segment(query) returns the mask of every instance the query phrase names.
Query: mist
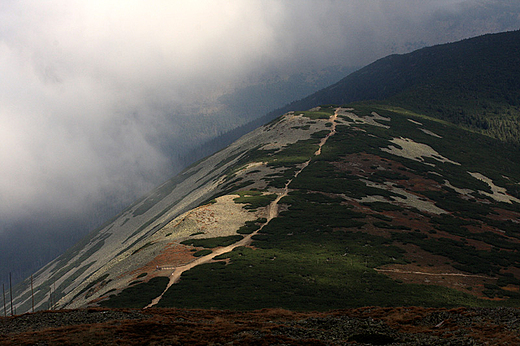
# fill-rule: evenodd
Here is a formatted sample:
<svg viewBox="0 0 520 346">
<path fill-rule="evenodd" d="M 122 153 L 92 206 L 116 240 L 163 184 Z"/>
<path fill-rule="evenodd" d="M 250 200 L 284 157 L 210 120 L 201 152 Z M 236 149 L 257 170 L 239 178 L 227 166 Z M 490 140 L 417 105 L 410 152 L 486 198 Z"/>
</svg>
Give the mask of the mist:
<svg viewBox="0 0 520 346">
<path fill-rule="evenodd" d="M 520 25 L 520 5 L 515 1 L 467 1 L 443 0 L 418 2 L 413 0 L 295 1 L 282 0 L 190 1 L 37 1 L 21 0 L 0 2 L 0 281 L 5 281 L 10 270 L 18 281 L 46 263 L 137 198 L 181 169 L 186 162 L 182 158 L 194 148 L 222 133 L 265 114 L 268 109 L 294 101 L 289 99 L 261 107 L 257 102 L 245 111 L 236 111 L 225 101 L 244 96 L 244 88 L 302 73 L 312 74 L 332 66 L 337 72 L 359 67 L 392 53 L 405 53 L 424 46 L 453 41 L 486 33 L 517 29 Z M 300 89 L 289 95 L 301 97 L 312 89 Z M 341 79 L 345 75 L 331 75 L 322 83 Z"/>
</svg>

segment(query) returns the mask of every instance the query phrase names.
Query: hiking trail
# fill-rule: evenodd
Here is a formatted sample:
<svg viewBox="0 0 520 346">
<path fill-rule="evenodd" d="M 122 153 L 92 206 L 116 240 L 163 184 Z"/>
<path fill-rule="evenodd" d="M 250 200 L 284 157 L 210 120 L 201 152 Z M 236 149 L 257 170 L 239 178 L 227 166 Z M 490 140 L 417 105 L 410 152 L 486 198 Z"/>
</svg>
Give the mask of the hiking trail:
<svg viewBox="0 0 520 346">
<path fill-rule="evenodd" d="M 165 267 L 161 266 L 162 269 L 174 269 L 169 278 L 169 281 L 164 291 L 149 304 L 144 308 L 146 309 L 154 306 L 159 302 L 170 287 L 178 281 L 183 273 L 199 265 L 204 264 L 209 262 L 219 255 L 230 252 L 236 248 L 242 246 L 246 246 L 250 244 L 253 236 L 259 233 L 272 219 L 277 217 L 279 212 L 278 205 L 279 201 L 284 197 L 288 195 L 289 190 L 289 186 L 294 179 L 309 165 L 313 157 L 321 155 L 322 148 L 330 137 L 336 133 L 336 121 L 338 113 L 341 109 L 339 107 L 329 119 L 332 124 L 330 131 L 320 142 L 317 149 L 314 154 L 309 160 L 303 163 L 301 168 L 295 172 L 294 176 L 286 183 L 282 193 L 278 195 L 276 199 L 269 204 L 267 208 L 267 220 L 259 229 L 252 233 L 247 235 L 242 239 L 235 243 L 215 250 L 210 254 L 199 258 L 185 265 L 177 267 Z"/>
</svg>

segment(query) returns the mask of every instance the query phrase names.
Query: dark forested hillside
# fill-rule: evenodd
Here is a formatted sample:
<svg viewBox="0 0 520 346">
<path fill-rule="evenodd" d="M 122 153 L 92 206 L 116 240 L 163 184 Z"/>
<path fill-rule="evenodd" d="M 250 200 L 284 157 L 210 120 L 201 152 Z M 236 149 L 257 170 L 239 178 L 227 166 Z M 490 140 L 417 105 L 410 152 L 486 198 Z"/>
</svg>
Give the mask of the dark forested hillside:
<svg viewBox="0 0 520 346">
<path fill-rule="evenodd" d="M 293 109 L 306 109 L 318 104 L 345 104 L 353 101 L 372 100 L 379 100 L 452 122 L 466 126 L 503 140 L 518 143 L 520 129 L 520 31 L 486 35 L 453 43 L 425 48 L 405 55 L 392 55 L 377 61 L 353 73 L 335 84 L 287 106 L 282 111 Z"/>
</svg>

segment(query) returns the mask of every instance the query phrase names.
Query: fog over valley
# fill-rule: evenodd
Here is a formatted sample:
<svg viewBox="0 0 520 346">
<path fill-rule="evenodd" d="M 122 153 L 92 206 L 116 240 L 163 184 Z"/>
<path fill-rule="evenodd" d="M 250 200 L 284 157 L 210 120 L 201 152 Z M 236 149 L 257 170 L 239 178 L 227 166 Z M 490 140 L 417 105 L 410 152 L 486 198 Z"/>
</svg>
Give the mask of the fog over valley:
<svg viewBox="0 0 520 346">
<path fill-rule="evenodd" d="M 9 271 L 13 273 L 13 283 L 23 279 L 151 189 L 178 172 L 198 156 L 220 148 L 200 148 L 208 141 L 290 102 L 337 81 L 350 72 L 389 54 L 409 52 L 425 46 L 454 41 L 487 33 L 518 29 L 520 25 L 520 5 L 517 1 L 457 0 L 422 1 L 405 0 L 291 1 L 284 0 L 208 1 L 41 1 L 22 0 L 0 2 L 0 282 L 7 283 Z"/>
</svg>

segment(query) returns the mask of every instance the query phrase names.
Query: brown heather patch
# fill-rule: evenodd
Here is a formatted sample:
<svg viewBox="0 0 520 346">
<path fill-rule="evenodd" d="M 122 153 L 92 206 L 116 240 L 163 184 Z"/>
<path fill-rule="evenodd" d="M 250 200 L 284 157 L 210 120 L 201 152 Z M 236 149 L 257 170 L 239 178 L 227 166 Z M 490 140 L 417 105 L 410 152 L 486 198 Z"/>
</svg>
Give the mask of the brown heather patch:
<svg viewBox="0 0 520 346">
<path fill-rule="evenodd" d="M 402 183 L 406 188 L 412 191 L 418 192 L 425 191 L 439 191 L 443 190 L 441 185 L 439 185 L 436 181 L 417 176 L 416 177 L 409 179 L 411 180 L 403 181 Z"/>
<path fill-rule="evenodd" d="M 373 225 L 374 222 L 385 222 L 394 226 L 403 226 L 408 227 L 412 230 L 418 229 L 424 233 L 434 228 L 428 224 L 429 218 L 409 210 L 403 212 L 401 211 L 389 211 L 377 212 L 370 209 L 369 207 L 362 205 L 355 201 L 349 202 L 350 205 L 354 206 L 353 211 L 364 213 L 368 217 L 361 221 L 368 222 L 360 229 L 364 232 L 374 235 L 382 236 L 386 238 L 391 238 L 391 232 L 408 232 L 411 230 L 405 230 L 382 228 Z M 374 215 L 382 215 L 393 219 L 390 221 L 385 221 L 378 218 Z M 356 229 L 350 229 L 354 231 Z"/>
<path fill-rule="evenodd" d="M 502 235 L 503 233 L 498 231 L 494 228 L 487 225 L 487 224 L 480 223 L 477 225 L 466 225 L 462 227 L 466 228 L 469 232 L 474 233 L 481 233 L 487 231 L 489 231 L 497 233 Z"/>
<path fill-rule="evenodd" d="M 242 345 L 269 345 L 273 344 L 296 345 L 338 345 L 351 344 L 350 337 L 364 333 L 375 333 L 390 337 L 398 344 L 468 344 L 511 345 L 520 343 L 519 310 L 503 308 L 499 309 L 468 308 L 440 309 L 417 307 L 365 307 L 356 309 L 338 310 L 327 312 L 294 312 L 281 309 L 266 309 L 248 312 L 212 310 L 157 309 L 141 310 L 117 309 L 98 309 L 43 312 L 0 319 L 0 345 L 29 345 L 40 344 L 63 345 L 174 345 L 221 345 L 225 344 Z M 112 316 L 103 322 L 90 322 L 93 317 Z M 15 329 L 4 329 L 15 324 Z"/>
<path fill-rule="evenodd" d="M 503 270 L 504 273 L 510 273 L 514 275 L 515 277 L 519 277 L 520 275 L 520 268 L 514 267 L 516 266 L 513 266 L 505 268 Z"/>
<path fill-rule="evenodd" d="M 335 162 L 332 164 L 341 171 L 351 171 L 351 174 L 366 178 L 369 178 L 371 174 L 379 170 L 387 170 L 400 173 L 400 174 L 409 178 L 408 180 L 399 180 L 399 184 L 404 186 L 406 190 L 419 192 L 422 191 L 441 191 L 443 187 L 433 180 L 427 179 L 421 176 L 417 175 L 410 171 L 403 165 L 400 162 L 383 158 L 379 156 L 365 153 L 353 154 L 343 157 L 343 161 Z"/>
<path fill-rule="evenodd" d="M 421 325 L 420 321 L 435 313 L 450 311 L 460 314 L 464 309 L 452 309 L 454 310 L 417 307 L 403 307 L 391 308 L 371 307 L 357 308 L 350 312 L 350 316 L 362 318 L 371 318 L 381 320 L 388 324 L 388 325 L 401 331 L 409 333 L 418 332 L 426 332 L 431 330 L 431 327 L 427 325 Z M 447 330 L 452 330 L 449 326 Z"/>
<path fill-rule="evenodd" d="M 462 272 L 454 268 L 450 264 L 451 260 L 443 256 L 435 255 L 425 251 L 413 244 L 408 244 L 404 245 L 400 244 L 400 247 L 406 250 L 405 258 L 412 262 L 408 264 L 397 264 L 389 265 L 376 269 L 380 273 L 386 275 L 395 280 L 400 280 L 404 283 L 411 284 L 420 284 L 441 286 L 453 289 L 476 296 L 476 297 L 483 298 L 484 283 L 496 284 L 497 278 L 489 277 L 480 274 L 474 275 Z"/>
<path fill-rule="evenodd" d="M 484 299 L 487 299 L 482 292 L 485 288 L 483 284 L 496 284 L 497 278 L 486 278 L 474 277 L 468 274 L 461 273 L 468 276 L 460 276 L 448 275 L 453 274 L 460 273 L 455 270 L 443 272 L 439 272 L 436 270 L 430 273 L 430 268 L 409 264 L 410 265 L 395 265 L 385 266 L 384 270 L 396 270 L 396 272 L 380 272 L 380 273 L 388 276 L 395 280 L 399 280 L 407 284 L 413 284 L 432 285 L 446 287 L 452 289 Z"/>
<path fill-rule="evenodd" d="M 378 166 L 379 169 L 384 169 L 395 170 L 404 165 L 396 161 L 391 160 L 383 158 L 381 156 L 365 153 L 357 153 L 348 155 L 342 157 L 342 161 L 332 163 L 338 168 L 345 171 L 350 170 L 354 174 L 366 172 L 374 172 L 378 168 L 371 168 L 374 166 Z M 404 171 L 398 171 L 405 175 L 406 175 Z"/>
<path fill-rule="evenodd" d="M 405 245 L 400 244 L 400 247 L 406 251 L 405 258 L 411 261 L 416 266 L 428 268 L 431 268 L 431 270 L 438 270 L 438 272 L 455 272 L 456 270 L 449 264 L 446 263 L 451 261 L 446 257 L 432 254 L 422 249 L 419 246 L 409 243 Z"/>
<path fill-rule="evenodd" d="M 449 233 L 444 231 L 436 230 L 436 233 L 432 234 L 428 234 L 429 237 L 434 238 L 445 238 L 454 240 L 465 243 L 465 242 L 470 240 L 467 238 Z"/>
<path fill-rule="evenodd" d="M 518 292 L 520 291 L 520 287 L 512 285 L 508 285 L 503 287 L 502 288 L 502 289 L 507 291 L 514 292 Z"/>
<path fill-rule="evenodd" d="M 468 238 L 461 238 L 466 240 L 466 244 L 469 246 L 472 246 L 476 248 L 476 250 L 480 250 L 489 251 L 494 247 L 491 245 L 481 241 Z"/>
<path fill-rule="evenodd" d="M 363 318 L 371 318 L 383 320 L 388 325 L 402 332 L 411 334 L 422 333 L 437 336 L 443 339 L 453 338 L 458 335 L 463 335 L 467 338 L 459 344 L 466 344 L 472 337 L 477 344 L 494 345 L 512 345 L 520 343 L 519 334 L 510 330 L 510 327 L 499 323 L 485 310 L 460 308 L 454 309 L 436 309 L 416 307 L 390 308 L 370 307 L 354 310 L 353 316 L 359 316 Z M 432 324 L 424 323 L 427 319 Z"/>
<path fill-rule="evenodd" d="M 355 232 L 360 232 L 383 237 L 390 239 L 391 237 L 390 231 L 396 231 L 394 230 L 382 228 L 378 228 L 371 223 L 372 222 L 382 221 L 381 220 L 374 218 L 375 219 L 369 218 L 368 217 L 364 220 L 368 222 L 359 229 L 351 228 L 347 230 L 349 230 Z"/>
<path fill-rule="evenodd" d="M 419 229 L 422 232 L 426 232 L 434 228 L 429 225 L 429 218 L 422 215 L 409 210 L 403 212 L 399 211 L 395 211 L 385 212 L 381 214 L 394 218 L 390 223 L 396 226 L 405 226 L 410 228 L 413 230 Z"/>
<path fill-rule="evenodd" d="M 498 214 L 491 214 L 487 215 L 488 218 L 501 221 L 514 220 L 519 221 L 519 227 L 520 225 L 520 213 L 513 211 L 507 210 L 500 208 L 493 208 L 493 210 Z"/>
<path fill-rule="evenodd" d="M 131 272 L 130 275 L 138 276 L 142 273 L 149 273 L 146 277 L 147 280 L 156 276 L 165 276 L 171 274 L 171 270 L 167 272 L 162 270 L 157 270 L 157 267 L 175 267 L 184 265 L 194 260 L 193 251 L 191 251 L 193 247 L 175 243 L 168 243 L 166 247 L 162 250 L 160 254 L 154 258 L 154 259 L 138 269 Z"/>
</svg>

